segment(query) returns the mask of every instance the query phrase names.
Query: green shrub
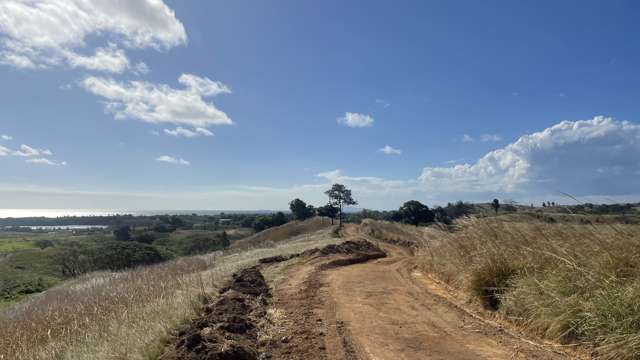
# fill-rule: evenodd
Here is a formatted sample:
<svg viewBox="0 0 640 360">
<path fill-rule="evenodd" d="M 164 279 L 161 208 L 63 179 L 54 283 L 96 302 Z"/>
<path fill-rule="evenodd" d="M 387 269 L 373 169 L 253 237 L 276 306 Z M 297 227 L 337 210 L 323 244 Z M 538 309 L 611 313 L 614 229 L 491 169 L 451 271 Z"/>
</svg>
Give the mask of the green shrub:
<svg viewBox="0 0 640 360">
<path fill-rule="evenodd" d="M 157 238 L 157 236 L 152 232 L 145 232 L 136 236 L 132 239 L 136 242 L 147 244 L 152 244 Z"/>
<path fill-rule="evenodd" d="M 150 245 L 134 242 L 129 242 L 109 241 L 98 245 L 92 250 L 93 262 L 93 270 L 109 270 L 114 271 L 143 265 L 147 265 L 160 262 L 166 260 L 161 253 L 157 249 Z"/>
</svg>

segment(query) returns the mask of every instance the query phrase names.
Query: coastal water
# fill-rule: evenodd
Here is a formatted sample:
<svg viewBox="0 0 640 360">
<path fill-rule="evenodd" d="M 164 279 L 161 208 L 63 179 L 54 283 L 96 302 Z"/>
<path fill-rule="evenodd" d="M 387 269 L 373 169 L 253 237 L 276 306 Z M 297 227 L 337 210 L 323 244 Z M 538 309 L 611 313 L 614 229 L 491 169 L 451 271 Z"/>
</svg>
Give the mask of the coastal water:
<svg viewBox="0 0 640 360">
<path fill-rule="evenodd" d="M 223 210 L 137 210 L 115 209 L 0 209 L 0 218 L 14 218 L 37 217 L 55 218 L 60 217 L 71 217 L 100 216 L 123 215 L 129 214 L 142 216 L 165 215 L 185 215 L 189 214 L 208 215 L 217 215 L 221 213 L 246 213 L 251 212 L 253 213 L 272 212 L 267 210 L 253 211 Z"/>
</svg>

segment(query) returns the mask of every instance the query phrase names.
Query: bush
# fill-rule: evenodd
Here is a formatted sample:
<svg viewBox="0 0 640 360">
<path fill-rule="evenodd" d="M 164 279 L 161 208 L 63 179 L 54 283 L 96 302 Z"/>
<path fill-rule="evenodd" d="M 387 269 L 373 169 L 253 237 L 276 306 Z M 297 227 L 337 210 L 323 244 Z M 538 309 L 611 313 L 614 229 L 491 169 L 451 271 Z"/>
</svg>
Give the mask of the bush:
<svg viewBox="0 0 640 360">
<path fill-rule="evenodd" d="M 55 243 L 51 240 L 46 239 L 42 239 L 34 242 L 34 245 L 39 248 L 43 250 L 47 248 L 55 246 Z"/>
<path fill-rule="evenodd" d="M 128 226 L 122 226 L 118 228 L 113 232 L 115 240 L 120 241 L 127 241 L 131 240 L 131 230 L 130 226 L 126 225 Z"/>
<path fill-rule="evenodd" d="M 152 244 L 156 239 L 157 238 L 155 234 L 151 232 L 145 232 L 136 236 L 132 239 L 136 242 L 147 244 Z"/>
<path fill-rule="evenodd" d="M 145 244 L 133 242 L 126 242 L 110 241 L 97 245 L 93 252 L 93 266 L 94 270 L 109 270 L 114 271 L 143 265 L 147 265 L 157 263 L 166 260 L 157 249 L 152 246 Z"/>
<path fill-rule="evenodd" d="M 153 246 L 136 242 L 112 241 L 106 241 L 98 244 L 67 243 L 59 248 L 56 254 L 56 260 L 64 277 L 75 277 L 92 271 L 101 270 L 109 270 L 114 271 L 132 267 L 151 264 L 165 260 L 169 257 L 162 253 Z"/>
<path fill-rule="evenodd" d="M 203 232 L 198 232 L 187 234 L 177 232 L 170 237 L 158 239 L 154 244 L 155 245 L 163 247 L 168 251 L 176 255 L 185 256 L 202 254 L 222 250 L 228 246 L 228 236 L 225 232 L 221 233 Z"/>
</svg>

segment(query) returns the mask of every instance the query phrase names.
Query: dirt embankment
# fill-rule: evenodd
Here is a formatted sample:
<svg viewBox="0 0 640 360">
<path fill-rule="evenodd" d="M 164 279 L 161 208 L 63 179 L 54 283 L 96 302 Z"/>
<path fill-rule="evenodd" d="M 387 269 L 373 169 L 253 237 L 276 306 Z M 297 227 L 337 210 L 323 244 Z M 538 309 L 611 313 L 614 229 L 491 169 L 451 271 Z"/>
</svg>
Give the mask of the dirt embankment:
<svg viewBox="0 0 640 360">
<path fill-rule="evenodd" d="M 252 267 L 235 274 L 229 284 L 221 290 L 218 299 L 207 303 L 203 308 L 201 316 L 179 332 L 176 337 L 174 345 L 169 347 L 159 360 L 251 360 L 258 359 L 260 351 L 258 345 L 258 323 L 265 315 L 270 291 L 258 267 Z"/>
</svg>

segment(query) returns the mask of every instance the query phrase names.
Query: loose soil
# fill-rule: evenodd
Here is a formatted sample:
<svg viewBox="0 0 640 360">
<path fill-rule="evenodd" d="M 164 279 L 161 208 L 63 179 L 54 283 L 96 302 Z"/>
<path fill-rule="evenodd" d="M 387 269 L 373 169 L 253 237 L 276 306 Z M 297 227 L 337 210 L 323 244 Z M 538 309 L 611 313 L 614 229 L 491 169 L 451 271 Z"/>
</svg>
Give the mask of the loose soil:
<svg viewBox="0 0 640 360">
<path fill-rule="evenodd" d="M 259 358 L 258 337 L 258 323 L 265 315 L 267 300 L 270 296 L 269 289 L 262 274 L 257 267 L 252 267 L 235 274 L 229 284 L 221 290 L 218 298 L 204 305 L 201 316 L 176 334 L 175 343 L 159 358 L 163 360 L 254 360 Z"/>
</svg>

